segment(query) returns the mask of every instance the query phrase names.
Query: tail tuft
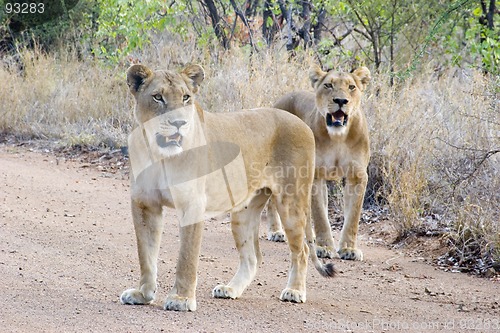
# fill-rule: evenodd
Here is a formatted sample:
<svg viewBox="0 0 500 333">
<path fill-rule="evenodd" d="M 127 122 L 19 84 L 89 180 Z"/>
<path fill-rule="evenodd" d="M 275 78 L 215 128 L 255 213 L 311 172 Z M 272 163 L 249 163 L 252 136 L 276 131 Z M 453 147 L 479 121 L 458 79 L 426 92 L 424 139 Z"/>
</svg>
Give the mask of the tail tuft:
<svg viewBox="0 0 500 333">
<path fill-rule="evenodd" d="M 337 272 L 333 263 L 328 263 L 322 265 L 321 269 L 318 269 L 319 273 L 324 277 L 330 278 L 335 276 Z"/>
<path fill-rule="evenodd" d="M 314 241 L 310 241 L 312 242 L 308 242 L 309 250 L 309 255 L 316 269 L 320 274 L 322 276 L 328 278 L 334 277 L 337 273 L 335 267 L 333 263 L 326 263 L 326 264 L 322 262 L 318 259 L 315 246 Z"/>
</svg>

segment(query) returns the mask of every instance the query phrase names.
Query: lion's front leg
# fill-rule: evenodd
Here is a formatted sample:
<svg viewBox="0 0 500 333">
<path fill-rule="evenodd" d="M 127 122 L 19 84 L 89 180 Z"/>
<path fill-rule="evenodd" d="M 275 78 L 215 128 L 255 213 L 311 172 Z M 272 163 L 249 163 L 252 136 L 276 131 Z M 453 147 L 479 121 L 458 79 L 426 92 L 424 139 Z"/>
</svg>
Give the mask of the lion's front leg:
<svg viewBox="0 0 500 333">
<path fill-rule="evenodd" d="M 361 171 L 353 172 L 352 177 L 347 177 L 344 192 L 344 222 L 340 237 L 338 253 L 342 259 L 349 260 L 363 260 L 363 252 L 357 248 L 357 236 L 362 206 L 368 178 L 366 171 Z"/>
<path fill-rule="evenodd" d="M 321 258 L 332 258 L 337 257 L 334 246 L 334 242 L 328 217 L 328 192 L 326 180 L 320 179 L 315 179 L 313 183 L 311 206 L 311 214 L 314 224 L 314 229 L 316 234 L 317 250 L 317 256 Z"/>
<path fill-rule="evenodd" d="M 195 311 L 197 307 L 195 293 L 196 295 L 197 273 L 203 228 L 204 222 L 189 224 L 191 225 L 180 226 L 180 247 L 176 270 L 176 277 L 174 285 L 172 289 L 169 293 L 164 304 L 164 310 L 183 311 Z"/>
<path fill-rule="evenodd" d="M 141 275 L 140 281 L 138 289 L 133 288 L 124 291 L 120 298 L 122 304 L 130 304 L 137 305 L 148 304 L 154 300 L 156 290 L 157 268 L 157 262 L 163 226 L 162 217 L 162 211 L 161 207 L 145 207 L 137 202 L 132 201 L 132 213 L 137 241 L 138 252 Z"/>
</svg>

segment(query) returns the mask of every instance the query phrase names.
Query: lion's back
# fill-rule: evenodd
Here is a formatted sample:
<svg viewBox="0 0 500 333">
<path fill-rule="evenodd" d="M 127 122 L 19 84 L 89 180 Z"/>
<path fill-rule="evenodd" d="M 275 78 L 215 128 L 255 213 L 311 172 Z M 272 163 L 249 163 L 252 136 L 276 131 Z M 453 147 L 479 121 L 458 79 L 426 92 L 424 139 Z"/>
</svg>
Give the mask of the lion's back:
<svg viewBox="0 0 500 333">
<path fill-rule="evenodd" d="M 307 167 L 312 168 L 314 163 L 315 143 L 314 136 L 310 128 L 304 122 L 294 115 L 275 108 L 260 108 L 235 112 L 207 114 L 207 130 L 211 141 L 221 141 L 233 143 L 240 147 L 246 166 L 257 173 L 269 166 Z"/>
<path fill-rule="evenodd" d="M 313 92 L 305 91 L 296 91 L 287 94 L 280 98 L 278 101 L 274 103 L 273 107 L 279 109 L 284 110 L 298 117 L 304 121 L 306 120 L 308 115 L 309 115 L 314 111 L 315 107 L 315 95 Z"/>
<path fill-rule="evenodd" d="M 311 130 L 304 122 L 292 114 L 276 108 L 257 108 L 235 112 L 208 114 L 207 119 L 207 130 L 214 141 L 226 141 L 238 143 L 239 142 L 244 146 L 272 146 L 277 144 L 287 146 L 302 142 L 302 145 L 312 144 L 314 147 L 314 138 Z"/>
</svg>

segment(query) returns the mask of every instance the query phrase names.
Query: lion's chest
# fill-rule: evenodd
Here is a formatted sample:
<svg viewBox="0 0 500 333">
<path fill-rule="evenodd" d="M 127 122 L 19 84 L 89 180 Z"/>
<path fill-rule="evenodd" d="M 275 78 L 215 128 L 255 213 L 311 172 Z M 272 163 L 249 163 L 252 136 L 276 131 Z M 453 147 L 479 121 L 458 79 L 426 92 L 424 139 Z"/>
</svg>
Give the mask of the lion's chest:
<svg viewBox="0 0 500 333">
<path fill-rule="evenodd" d="M 357 172 L 357 168 L 364 168 L 361 162 L 349 147 L 343 143 L 337 142 L 330 142 L 325 145 L 318 145 L 316 148 L 316 163 L 315 178 L 319 179 L 334 180 L 338 180 L 344 177 L 348 177 L 350 173 Z"/>
<path fill-rule="evenodd" d="M 138 175 L 132 183 L 132 200 L 147 206 L 166 206 L 178 210 L 183 215 L 189 212 L 196 216 L 207 215 L 203 218 L 209 218 L 231 210 L 235 206 L 246 200 L 249 196 L 249 192 L 244 162 L 240 154 L 236 154 L 235 158 L 220 165 L 193 168 L 193 170 L 189 170 L 192 164 L 199 165 L 204 164 L 199 161 L 195 163 L 183 163 L 181 169 L 177 164 L 156 162 Z"/>
<path fill-rule="evenodd" d="M 345 172 L 345 166 L 341 157 L 342 157 L 341 151 L 338 149 L 332 149 L 328 150 L 316 150 L 316 163 L 315 178 L 322 179 L 333 180 L 337 180 L 343 177 Z"/>
<path fill-rule="evenodd" d="M 168 186 L 166 186 L 160 177 L 156 177 L 156 175 L 150 175 L 150 176 L 139 179 L 132 183 L 131 190 L 131 197 L 132 201 L 138 202 L 144 205 L 152 207 L 165 206 L 173 208 L 174 206 L 174 202 L 170 191 Z"/>
</svg>

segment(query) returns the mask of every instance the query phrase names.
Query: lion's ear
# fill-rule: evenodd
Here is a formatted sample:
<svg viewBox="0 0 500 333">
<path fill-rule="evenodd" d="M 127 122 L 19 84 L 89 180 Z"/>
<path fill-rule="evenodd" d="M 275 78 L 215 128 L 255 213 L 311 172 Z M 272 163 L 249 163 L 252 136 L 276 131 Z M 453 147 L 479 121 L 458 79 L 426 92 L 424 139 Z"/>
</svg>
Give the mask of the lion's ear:
<svg viewBox="0 0 500 333">
<path fill-rule="evenodd" d="M 187 82 L 192 88 L 192 92 L 195 93 L 198 91 L 198 88 L 204 79 L 205 77 L 205 73 L 203 68 L 199 65 L 194 64 L 196 65 L 190 65 L 183 69 L 181 73 L 185 75 L 189 80 L 191 82 Z"/>
<path fill-rule="evenodd" d="M 322 70 L 318 65 L 313 65 L 310 70 L 309 73 L 309 77 L 313 88 L 316 89 L 316 85 L 322 80 L 327 73 Z"/>
<path fill-rule="evenodd" d="M 130 67 L 127 72 L 127 83 L 132 94 L 135 95 L 146 80 L 153 75 L 153 72 L 147 67 L 143 65 L 139 64 L 135 64 Z"/>
<path fill-rule="evenodd" d="M 368 68 L 366 67 L 360 67 L 358 68 L 352 72 L 352 75 L 356 76 L 358 78 L 362 85 L 363 86 L 359 88 L 362 90 L 364 90 L 371 79 L 371 74 Z"/>
</svg>

